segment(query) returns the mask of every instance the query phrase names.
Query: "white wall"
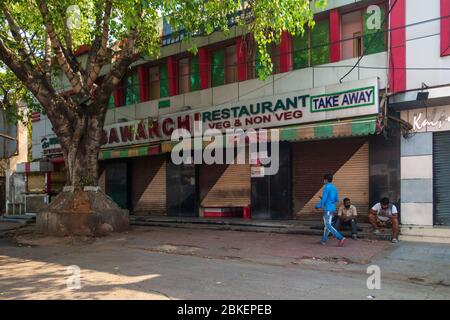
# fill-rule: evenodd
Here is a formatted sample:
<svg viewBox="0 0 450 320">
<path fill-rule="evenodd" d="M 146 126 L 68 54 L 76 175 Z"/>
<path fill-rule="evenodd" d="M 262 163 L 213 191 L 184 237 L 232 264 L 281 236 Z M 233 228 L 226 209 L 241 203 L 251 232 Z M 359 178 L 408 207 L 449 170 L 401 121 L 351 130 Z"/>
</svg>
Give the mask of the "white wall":
<svg viewBox="0 0 450 320">
<path fill-rule="evenodd" d="M 444 57 L 440 57 L 440 19 L 434 21 L 406 27 L 406 64 L 407 68 L 422 68 L 426 67 L 441 68 L 450 68 L 450 56 Z M 434 19 L 440 17 L 440 0 L 408 0 L 406 3 L 406 25 L 414 24 L 426 20 Z M 421 87 L 422 82 L 430 86 L 450 83 L 450 72 L 447 70 L 443 71 L 431 70 L 427 71 L 417 70 L 407 70 L 407 89 L 412 89 Z"/>
</svg>

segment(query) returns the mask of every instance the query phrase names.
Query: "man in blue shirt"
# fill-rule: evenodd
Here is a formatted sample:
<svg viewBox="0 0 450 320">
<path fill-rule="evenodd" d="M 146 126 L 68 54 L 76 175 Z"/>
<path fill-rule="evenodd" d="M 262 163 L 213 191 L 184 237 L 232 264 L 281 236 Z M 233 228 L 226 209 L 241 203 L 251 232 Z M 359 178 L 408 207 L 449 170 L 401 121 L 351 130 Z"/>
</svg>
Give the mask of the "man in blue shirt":
<svg viewBox="0 0 450 320">
<path fill-rule="evenodd" d="M 338 191 L 336 187 L 332 184 L 333 178 L 332 174 L 325 174 L 324 177 L 324 184 L 325 184 L 321 198 L 321 200 L 317 203 L 315 209 L 323 209 L 324 233 L 321 242 L 321 244 L 325 245 L 328 239 L 329 233 L 331 232 L 335 238 L 339 240 L 339 246 L 344 246 L 345 237 L 333 227 L 332 222 L 333 215 L 336 213 L 335 203 L 339 201 Z"/>
</svg>

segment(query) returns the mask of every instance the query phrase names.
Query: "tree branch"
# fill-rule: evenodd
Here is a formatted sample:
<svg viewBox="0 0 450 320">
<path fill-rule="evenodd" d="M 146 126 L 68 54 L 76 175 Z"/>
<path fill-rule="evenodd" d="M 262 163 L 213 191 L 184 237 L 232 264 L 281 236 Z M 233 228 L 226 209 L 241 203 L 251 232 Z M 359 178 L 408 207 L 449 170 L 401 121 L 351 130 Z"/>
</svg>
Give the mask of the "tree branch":
<svg viewBox="0 0 450 320">
<path fill-rule="evenodd" d="M 109 32 L 109 26 L 112 8 L 112 0 L 107 0 L 105 4 L 105 8 L 104 13 L 102 31 L 98 33 L 95 38 L 88 59 L 89 63 L 87 67 L 87 86 L 90 90 L 101 72 L 101 67 L 105 64 L 105 60 L 107 52 L 107 47 Z M 96 26 L 96 30 L 100 29 L 101 18 L 97 16 Z"/>
<path fill-rule="evenodd" d="M 52 81 L 51 80 L 51 62 L 52 58 L 51 41 L 47 31 L 45 34 L 44 59 L 44 72 L 48 82 Z"/>
<path fill-rule="evenodd" d="M 46 79 L 46 77 L 40 74 L 33 69 L 18 60 L 15 54 L 0 41 L 0 58 L 23 84 L 25 85 L 41 104 L 48 115 L 52 123 L 54 131 L 66 141 L 66 142 L 70 140 L 70 136 L 73 129 L 71 125 L 74 119 L 74 113 L 71 109 L 67 108 L 67 103 L 62 97 L 58 95 L 50 84 Z"/>
<path fill-rule="evenodd" d="M 15 41 L 18 46 L 18 51 L 22 60 L 30 65 L 31 65 L 30 54 L 31 53 L 27 50 L 21 34 L 21 31 L 19 27 L 10 13 L 5 4 L 2 4 L 2 10 L 8 23 L 9 28 L 12 35 Z"/>
<path fill-rule="evenodd" d="M 64 49 L 57 35 L 53 25 L 49 18 L 49 13 L 46 1 L 42 0 L 37 0 L 38 6 L 40 11 L 49 36 L 53 47 L 55 50 L 56 57 L 59 65 L 64 72 L 69 81 L 73 88 L 76 93 L 80 93 L 88 97 L 90 96 L 88 91 L 85 86 L 84 80 L 79 68 L 72 68 L 79 63 L 77 61 L 73 61 L 73 56 L 69 55 Z"/>
</svg>

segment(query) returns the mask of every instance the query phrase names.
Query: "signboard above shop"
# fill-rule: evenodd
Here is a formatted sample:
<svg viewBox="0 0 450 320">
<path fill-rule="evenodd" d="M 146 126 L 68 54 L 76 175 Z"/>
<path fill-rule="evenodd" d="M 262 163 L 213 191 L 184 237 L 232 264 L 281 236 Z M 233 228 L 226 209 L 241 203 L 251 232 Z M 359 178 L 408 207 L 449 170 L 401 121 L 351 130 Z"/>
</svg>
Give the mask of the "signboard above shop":
<svg viewBox="0 0 450 320">
<path fill-rule="evenodd" d="M 379 114 L 378 83 L 378 77 L 362 80 L 292 92 L 223 104 L 201 109 L 192 108 L 193 110 L 126 122 L 121 122 L 105 126 L 102 137 L 102 149 L 126 146 L 142 145 L 170 140 L 174 129 L 185 129 L 193 133 L 194 129 L 194 121 L 201 121 L 201 132 L 211 129 L 216 129 L 224 133 L 226 129 L 250 129 L 273 128 L 296 125 L 309 124 L 326 121 L 355 118 Z M 36 153 L 33 148 L 33 158 L 39 158 L 43 156 L 50 157 L 61 153 L 61 147 L 53 131 L 51 135 L 41 136 L 39 145 L 36 144 Z"/>
<path fill-rule="evenodd" d="M 252 129 L 271 128 L 299 124 L 372 115 L 379 113 L 378 84 L 378 78 L 363 80 L 293 92 L 250 100 L 245 100 L 216 106 L 200 110 L 194 110 L 157 118 L 134 121 L 105 126 L 102 141 L 103 147 L 111 147 L 169 140 L 173 131 L 182 128 L 192 132 L 194 121 L 201 121 L 203 132 L 208 129 L 216 129 L 223 132 L 227 129 Z"/>
</svg>

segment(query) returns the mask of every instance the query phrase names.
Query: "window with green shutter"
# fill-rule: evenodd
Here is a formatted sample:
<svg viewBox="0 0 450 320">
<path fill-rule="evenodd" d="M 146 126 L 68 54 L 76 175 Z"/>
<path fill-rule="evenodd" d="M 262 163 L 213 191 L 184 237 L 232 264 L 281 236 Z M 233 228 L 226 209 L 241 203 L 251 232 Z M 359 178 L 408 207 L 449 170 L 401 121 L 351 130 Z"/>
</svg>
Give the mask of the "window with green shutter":
<svg viewBox="0 0 450 320">
<path fill-rule="evenodd" d="M 293 45 L 293 69 L 299 69 L 303 68 L 308 67 L 309 63 L 308 62 L 308 30 L 305 30 L 304 34 L 302 35 L 298 35 L 294 37 L 293 38 L 292 47 Z"/>
<path fill-rule="evenodd" d="M 114 96 L 115 95 L 110 95 L 108 103 L 108 108 L 111 109 L 115 107 Z"/>
<path fill-rule="evenodd" d="M 379 29 L 374 23 L 378 19 L 374 19 L 373 15 L 378 14 L 380 15 L 380 20 L 382 23 L 385 16 L 385 6 L 379 6 L 381 12 L 375 11 L 371 11 L 367 12 L 367 10 L 363 10 L 363 54 L 371 54 L 386 51 L 386 30 L 385 24 L 381 25 Z"/>
<path fill-rule="evenodd" d="M 195 56 L 190 59 L 190 91 L 193 91 L 200 90 L 200 71 L 198 59 L 198 56 Z"/>
<path fill-rule="evenodd" d="M 125 105 L 129 105 L 134 104 L 139 102 L 139 90 L 138 77 L 137 72 L 134 72 L 134 73 L 126 77 L 125 82 L 124 90 L 125 96 Z"/>
<path fill-rule="evenodd" d="M 316 21 L 315 25 L 312 29 L 310 33 L 310 39 L 311 45 L 310 52 L 311 56 L 310 58 L 312 66 L 324 64 L 329 63 L 329 19 L 324 20 Z"/>
<path fill-rule="evenodd" d="M 170 95 L 169 92 L 169 84 L 168 73 L 167 64 L 161 64 L 159 69 L 160 91 L 160 98 L 168 97 Z"/>
<path fill-rule="evenodd" d="M 212 64 L 211 71 L 212 87 L 223 85 L 225 82 L 225 75 L 224 71 L 225 61 L 225 50 L 221 49 L 223 50 L 216 51 L 211 54 L 211 58 Z"/>
</svg>

